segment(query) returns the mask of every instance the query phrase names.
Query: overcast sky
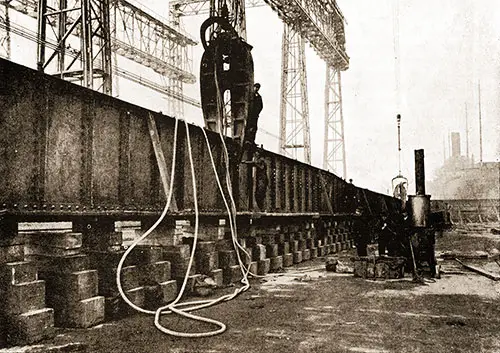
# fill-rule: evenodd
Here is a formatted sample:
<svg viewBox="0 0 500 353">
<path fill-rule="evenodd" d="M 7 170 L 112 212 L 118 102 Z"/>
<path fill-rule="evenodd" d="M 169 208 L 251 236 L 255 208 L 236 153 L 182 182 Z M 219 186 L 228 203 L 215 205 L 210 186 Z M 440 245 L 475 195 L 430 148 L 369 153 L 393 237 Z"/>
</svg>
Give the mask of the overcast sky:
<svg viewBox="0 0 500 353">
<path fill-rule="evenodd" d="M 398 172 L 396 113 L 402 114 L 402 173 L 413 179 L 413 149 L 425 148 L 426 174 L 431 179 L 434 170 L 442 164 L 444 148 L 448 153 L 448 132 L 459 131 L 462 135 L 462 150 L 465 155 L 465 103 L 469 111 L 470 150 L 477 162 L 479 158 L 478 99 L 477 84 L 481 81 L 483 130 L 483 161 L 496 161 L 500 153 L 500 41 L 500 3 L 496 0 L 399 0 L 400 89 L 396 90 L 393 22 L 396 0 L 337 0 L 347 20 L 346 30 L 347 52 L 350 57 L 350 68 L 342 74 L 346 149 L 348 178 L 353 178 L 355 184 L 381 192 L 388 192 L 390 181 Z M 282 24 L 275 13 L 268 7 L 247 9 L 248 41 L 253 47 L 256 81 L 261 82 L 264 107 L 258 126 L 276 135 L 279 135 L 279 116 L 281 48 Z M 325 66 L 312 49 L 307 47 L 307 66 L 313 165 L 322 166 L 323 142 Z M 153 109 L 166 111 L 166 101 L 157 94 L 129 83 L 119 82 L 119 97 Z M 13 49 L 14 60 L 34 68 L 36 60 L 34 46 L 18 39 Z M 207 16 L 185 17 L 186 30 L 197 39 L 200 25 Z M 168 17 L 167 1 L 160 0 L 144 0 L 143 3 L 164 17 Z M 271 151 L 278 151 L 278 140 L 259 132 L 256 141 Z M 187 107 L 185 111 L 187 121 L 203 125 L 201 110 Z M 125 63 L 122 58 L 118 63 L 128 66 L 129 70 L 153 77 L 151 72 L 133 63 Z M 194 49 L 193 71 L 197 76 L 202 51 L 200 46 Z M 185 88 L 185 93 L 199 99 L 199 83 Z M 26 25 L 36 31 L 36 21 L 29 19 Z M 414 193 L 414 186 L 410 184 L 410 192 Z"/>
</svg>

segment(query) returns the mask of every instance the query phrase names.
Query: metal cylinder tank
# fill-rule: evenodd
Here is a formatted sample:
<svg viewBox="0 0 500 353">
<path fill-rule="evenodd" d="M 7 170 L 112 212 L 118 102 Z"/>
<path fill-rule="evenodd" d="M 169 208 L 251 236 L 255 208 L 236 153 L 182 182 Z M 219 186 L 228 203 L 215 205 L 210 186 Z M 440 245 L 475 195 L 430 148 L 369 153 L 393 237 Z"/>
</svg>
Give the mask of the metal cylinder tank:
<svg viewBox="0 0 500 353">
<path fill-rule="evenodd" d="M 413 227 L 427 227 L 429 224 L 430 200 L 430 195 L 410 195 L 408 201 L 410 205 L 411 212 L 412 222 Z"/>
</svg>

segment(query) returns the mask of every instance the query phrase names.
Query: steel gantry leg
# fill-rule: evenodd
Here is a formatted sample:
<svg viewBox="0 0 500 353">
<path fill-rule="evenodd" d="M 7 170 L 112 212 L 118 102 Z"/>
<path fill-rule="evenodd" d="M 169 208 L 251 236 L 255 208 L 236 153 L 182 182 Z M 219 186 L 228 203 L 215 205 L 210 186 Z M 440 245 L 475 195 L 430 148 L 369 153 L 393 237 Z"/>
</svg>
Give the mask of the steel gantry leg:
<svg viewBox="0 0 500 353">
<path fill-rule="evenodd" d="M 324 155 L 323 168 L 327 170 L 333 171 L 336 175 L 341 176 L 346 180 L 346 159 L 344 135 L 344 127 L 342 105 L 341 78 L 341 71 L 326 64 L 326 71 L 325 96 L 325 120 Z"/>
<path fill-rule="evenodd" d="M 311 163 L 310 142 L 309 117 L 305 52 L 305 41 L 301 35 L 290 26 L 285 23 L 284 28 L 282 47 L 282 65 L 281 88 L 280 123 L 280 153 L 291 156 L 307 163 Z"/>
<path fill-rule="evenodd" d="M 9 8 L 9 4 L 11 0 L 0 0 L 0 57 L 3 57 L 7 59 L 11 59 L 11 40 L 10 25 Z"/>
<path fill-rule="evenodd" d="M 93 89 L 102 91 L 107 94 L 112 94 L 112 72 L 110 26 L 109 0 L 38 0 L 38 51 L 37 66 L 39 70 L 45 72 L 49 71 L 67 80 L 80 82 L 83 86 Z M 51 31 L 47 31 L 47 27 L 56 27 Z M 80 37 L 79 44 L 73 36 Z"/>
</svg>

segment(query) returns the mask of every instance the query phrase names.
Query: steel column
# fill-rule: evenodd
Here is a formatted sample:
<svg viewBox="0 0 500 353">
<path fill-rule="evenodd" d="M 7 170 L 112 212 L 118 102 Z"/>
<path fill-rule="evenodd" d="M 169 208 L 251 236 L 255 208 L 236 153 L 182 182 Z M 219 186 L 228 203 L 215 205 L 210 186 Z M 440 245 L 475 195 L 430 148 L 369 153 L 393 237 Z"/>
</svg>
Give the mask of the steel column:
<svg viewBox="0 0 500 353">
<path fill-rule="evenodd" d="M 341 77 L 341 71 L 326 64 L 325 99 L 325 128 L 323 168 L 331 171 L 345 179 L 347 175 L 346 164 L 346 158 L 344 134 L 344 126 L 342 104 Z"/>
<path fill-rule="evenodd" d="M 280 117 L 280 151 L 281 153 L 303 161 L 307 163 L 311 163 L 310 146 L 309 115 L 308 103 L 306 65 L 305 58 L 305 41 L 301 35 L 293 28 L 285 23 L 284 28 L 282 44 L 282 59 L 281 94 Z"/>
</svg>

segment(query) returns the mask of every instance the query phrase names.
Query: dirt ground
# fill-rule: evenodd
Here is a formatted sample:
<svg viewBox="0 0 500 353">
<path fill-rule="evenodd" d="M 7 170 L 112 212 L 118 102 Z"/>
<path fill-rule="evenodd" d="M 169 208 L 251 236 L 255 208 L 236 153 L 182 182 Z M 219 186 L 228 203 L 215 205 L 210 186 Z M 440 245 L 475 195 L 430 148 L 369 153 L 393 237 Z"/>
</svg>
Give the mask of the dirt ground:
<svg viewBox="0 0 500 353">
<path fill-rule="evenodd" d="M 403 280 L 377 281 L 355 278 L 350 274 L 326 273 L 321 258 L 289 269 L 284 273 L 268 275 L 265 279 L 254 279 L 250 289 L 233 300 L 198 312 L 204 315 L 224 322 L 228 327 L 226 332 L 219 336 L 199 339 L 175 338 L 162 334 L 154 327 L 153 317 L 140 314 L 85 330 L 60 329 L 55 340 L 47 345 L 32 347 L 4 349 L 0 353 L 47 351 L 54 345 L 70 344 L 61 351 L 104 352 L 167 352 L 182 353 L 193 352 L 208 353 L 231 352 L 372 352 L 500 352 L 500 283 L 461 268 L 451 260 L 442 261 L 443 274 L 440 280 L 428 280 L 423 284 L 412 283 L 410 274 Z M 437 251 L 453 250 L 460 251 L 490 251 L 500 245 L 500 237 L 487 234 L 485 230 L 451 231 L 437 239 Z M 205 330 L 210 327 L 168 315 L 161 321 L 173 329 L 190 331 Z M 491 260 L 473 260 L 498 275 L 500 275 L 500 267 Z"/>
</svg>

